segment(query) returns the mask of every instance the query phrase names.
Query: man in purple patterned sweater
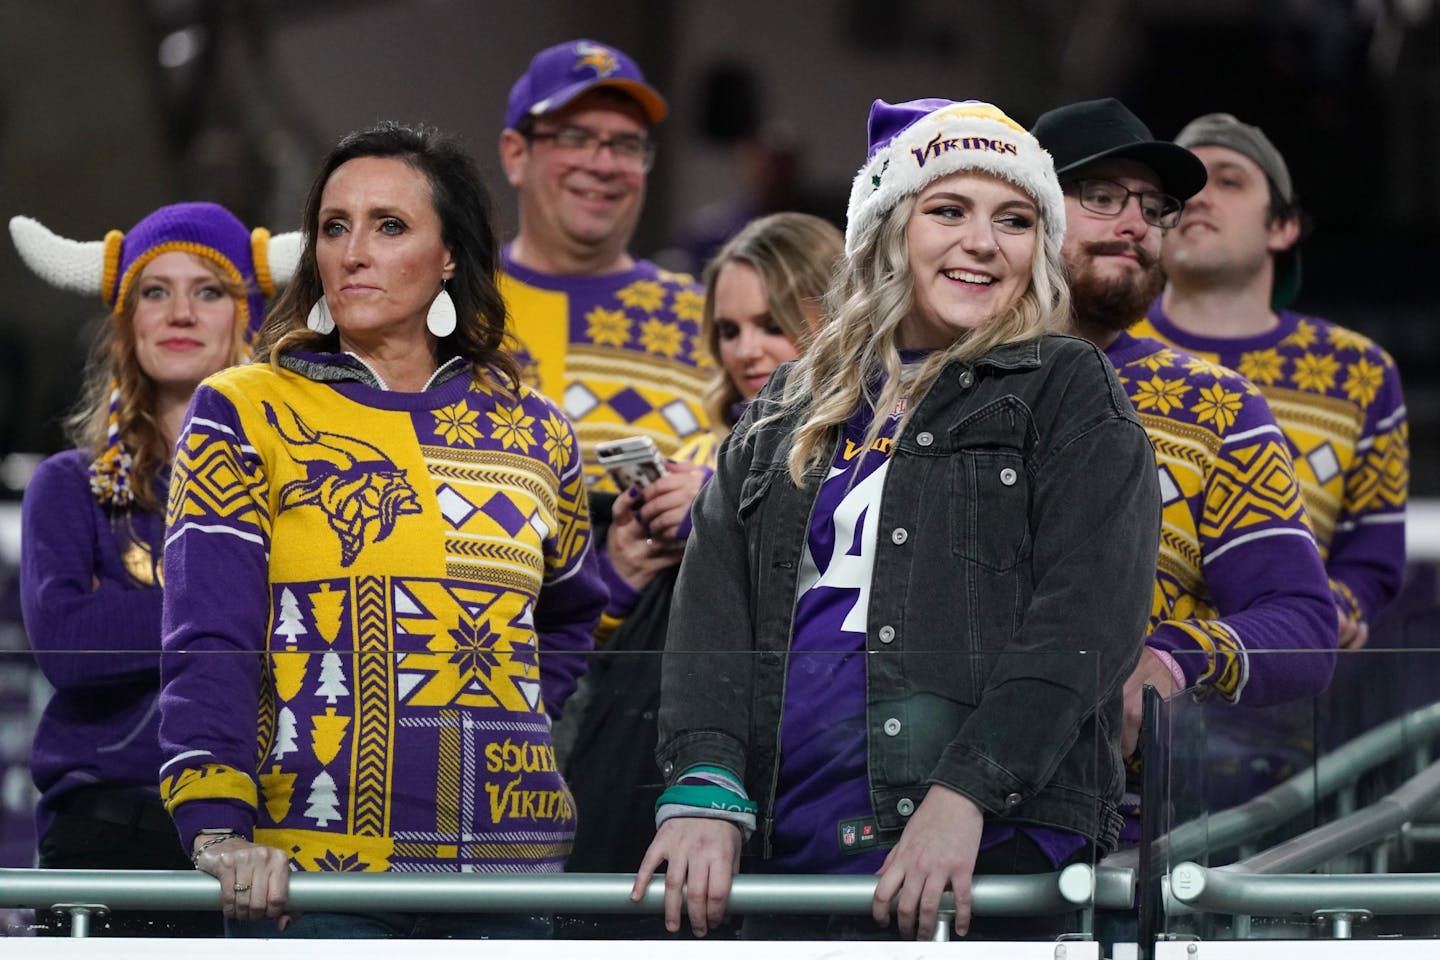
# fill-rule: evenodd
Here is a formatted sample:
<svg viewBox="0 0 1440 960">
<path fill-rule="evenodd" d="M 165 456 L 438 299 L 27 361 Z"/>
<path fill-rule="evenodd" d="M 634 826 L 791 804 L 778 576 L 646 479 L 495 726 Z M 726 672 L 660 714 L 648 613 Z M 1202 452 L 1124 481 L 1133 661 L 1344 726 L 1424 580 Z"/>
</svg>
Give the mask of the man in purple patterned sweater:
<svg viewBox="0 0 1440 960">
<path fill-rule="evenodd" d="M 1405 560 L 1404 522 L 1409 474 L 1408 425 L 1398 369 L 1389 355 L 1367 337 L 1325 321 L 1287 309 L 1299 290 L 1301 215 L 1291 177 L 1282 155 L 1260 129 L 1218 112 L 1200 117 L 1182 129 L 1175 141 L 1200 156 L 1210 176 L 1206 187 L 1190 200 L 1178 227 L 1165 237 L 1161 253 L 1169 284 L 1136 331 L 1235 369 L 1256 385 L 1265 396 L 1289 442 L 1306 509 L 1329 578 L 1342 647 L 1357 648 L 1366 642 L 1370 622 L 1400 588 Z"/>
</svg>

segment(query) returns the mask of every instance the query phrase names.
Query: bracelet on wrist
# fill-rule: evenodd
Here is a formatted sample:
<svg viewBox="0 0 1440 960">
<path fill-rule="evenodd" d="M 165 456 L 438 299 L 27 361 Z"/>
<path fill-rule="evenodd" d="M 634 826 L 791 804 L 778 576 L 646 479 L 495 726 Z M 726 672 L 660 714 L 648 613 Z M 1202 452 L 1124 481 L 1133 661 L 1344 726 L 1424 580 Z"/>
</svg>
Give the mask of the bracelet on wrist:
<svg viewBox="0 0 1440 960">
<path fill-rule="evenodd" d="M 241 835 L 233 832 L 229 832 L 208 837 L 192 854 L 192 864 L 198 865 L 199 856 L 211 847 L 228 840 L 241 839 Z"/>
</svg>

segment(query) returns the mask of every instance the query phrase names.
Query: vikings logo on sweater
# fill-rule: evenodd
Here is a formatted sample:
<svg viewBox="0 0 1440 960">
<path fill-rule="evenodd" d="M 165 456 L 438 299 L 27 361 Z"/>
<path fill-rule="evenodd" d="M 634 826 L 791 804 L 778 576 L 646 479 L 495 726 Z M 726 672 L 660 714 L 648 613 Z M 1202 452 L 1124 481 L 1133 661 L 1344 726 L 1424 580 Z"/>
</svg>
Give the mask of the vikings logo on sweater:
<svg viewBox="0 0 1440 960">
<path fill-rule="evenodd" d="M 296 435 L 289 434 L 271 404 L 263 402 L 266 419 L 289 450 L 292 457 L 306 468 L 306 478 L 288 482 L 280 489 L 280 508 L 284 510 L 312 504 L 323 511 L 329 525 L 340 538 L 341 566 L 349 567 L 360 553 L 367 530 L 378 523 L 374 540 L 383 541 L 391 534 L 400 515 L 421 513 L 415 492 L 400 469 L 376 447 L 357 438 L 312 430 L 289 405 L 283 405 Z"/>
<path fill-rule="evenodd" d="M 573 432 L 553 403 L 527 389 L 511 392 L 464 373 L 418 394 L 393 393 L 356 382 L 327 383 L 254 364 L 225 371 L 199 388 L 178 447 L 169 513 L 166 649 L 207 654 L 170 660 L 160 734 L 168 757 L 161 791 L 184 836 L 199 828 L 231 826 L 286 852 L 298 870 L 559 870 L 573 840 L 574 810 L 555 761 L 548 719 L 573 689 L 605 597 L 592 557 L 584 479 Z"/>
</svg>

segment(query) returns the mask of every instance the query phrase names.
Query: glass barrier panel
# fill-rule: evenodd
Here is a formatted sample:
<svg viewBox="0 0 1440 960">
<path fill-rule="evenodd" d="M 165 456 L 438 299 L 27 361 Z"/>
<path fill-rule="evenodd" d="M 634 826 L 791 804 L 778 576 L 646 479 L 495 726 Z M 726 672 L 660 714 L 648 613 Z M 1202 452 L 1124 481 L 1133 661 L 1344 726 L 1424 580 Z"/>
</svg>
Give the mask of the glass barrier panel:
<svg viewBox="0 0 1440 960">
<path fill-rule="evenodd" d="M 113 887 L 68 887 L 66 903 L 121 904 L 82 919 L 88 936 L 219 936 L 218 892 L 191 868 L 174 826 L 147 782 L 107 790 L 105 772 L 160 765 L 153 701 L 161 676 L 257 677 L 256 812 L 257 839 L 287 843 L 296 901 L 327 905 L 303 910 L 311 924 L 334 912 L 337 895 L 382 918 L 373 929 L 343 918 L 343 931 L 394 929 L 434 936 L 486 929 L 503 938 L 531 928 L 495 926 L 495 910 L 455 907 L 456 884 L 501 881 L 493 896 L 533 898 L 506 919 L 540 917 L 554 938 L 597 940 L 669 939 L 656 899 L 634 908 L 627 898 L 634 873 L 654 834 L 655 807 L 665 785 L 653 754 L 661 706 L 674 701 L 676 714 L 777 742 L 779 756 L 754 755 L 746 762 L 772 772 L 777 801 L 761 810 L 733 889 L 736 908 L 706 939 L 884 939 L 896 936 L 869 917 L 875 871 L 912 821 L 926 853 L 963 835 L 980 844 L 971 939 L 1031 943 L 1048 957 L 1058 936 L 1088 937 L 1092 931 L 1097 847 L 1085 831 L 1117 828 L 1107 796 L 1076 800 L 1076 786 L 1098 769 L 1120 770 L 1108 734 L 1119 707 L 1099 694 L 1116 686 L 1093 653 L 958 653 L 931 637 L 876 645 L 870 652 L 675 654 L 607 647 L 585 655 L 583 677 L 554 724 L 529 725 L 531 739 L 483 717 L 485 704 L 525 702 L 519 680 L 546 671 L 546 661 L 495 649 L 483 656 L 445 633 L 411 636 L 398 648 L 359 652 L 328 649 L 305 605 L 297 603 L 296 646 L 259 657 L 248 653 L 161 654 L 114 650 L 35 654 L 22 647 L 0 652 L 0 727 L 6 803 L 0 836 L 0 931 L 11 937 L 70 935 L 75 917 L 27 898 L 26 883 L 66 875 L 36 867 L 39 849 L 58 858 L 82 848 L 91 859 L 63 863 Z M 375 735 L 388 744 L 392 797 L 408 796 L 429 828 L 368 832 L 366 797 L 385 783 L 364 783 L 369 724 L 376 710 L 390 718 Z M 545 874 L 532 892 L 523 874 L 483 875 L 510 856 L 555 854 L 543 838 L 546 822 L 574 815 L 579 825 L 566 874 Z M 167 688 L 159 717 L 205 742 L 235 690 L 212 685 L 209 698 L 176 710 Z M 930 780 L 948 770 L 994 805 L 976 841 L 960 804 L 929 804 Z M 440 878 L 439 885 L 396 888 L 365 907 L 363 884 L 332 890 L 303 886 L 310 877 L 363 882 L 385 877 L 347 876 L 387 857 L 391 877 Z M 189 787 L 214 777 L 214 796 L 225 796 L 224 772 L 191 766 Z M 785 712 L 754 715 L 755 691 L 785 703 Z M 717 794 L 694 790 L 668 802 L 704 808 Z M 167 873 L 116 878 L 105 872 L 139 864 Z M 701 773 L 692 786 L 722 786 L 725 777 Z M 425 720 L 424 735 L 401 737 L 412 718 Z M 596 884 L 564 888 L 567 876 Z M 36 838 L 36 805 L 45 837 Z"/>
<path fill-rule="evenodd" d="M 1156 755 L 1164 764 L 1163 776 L 1146 781 L 1158 795 L 1144 804 L 1154 828 L 1145 831 L 1141 890 L 1154 890 L 1182 862 L 1225 868 L 1226 877 L 1300 876 L 1404 879 L 1405 875 L 1440 873 L 1440 769 L 1433 766 L 1440 734 L 1440 609 L 1434 565 L 1414 565 L 1398 598 L 1370 626 L 1367 645 L 1338 652 L 1329 685 L 1317 696 L 1264 706 L 1246 704 L 1243 687 L 1237 703 L 1182 694 L 1156 706 L 1156 727 L 1144 739 L 1146 765 Z M 1334 915 L 1305 905 L 1320 885 L 1302 883 L 1287 907 L 1213 913 L 1165 898 L 1156 934 L 1173 939 L 1300 939 L 1339 935 Z M 1377 887 L 1374 915 L 1357 922 L 1355 937 L 1440 936 L 1440 924 L 1428 911 L 1397 908 Z M 1302 676 L 1312 654 L 1296 651 L 1253 652 L 1248 660 L 1252 677 Z M 1353 906 L 1363 912 L 1365 897 L 1356 892 Z M 1260 886 L 1250 885 L 1247 897 L 1263 897 Z"/>
</svg>

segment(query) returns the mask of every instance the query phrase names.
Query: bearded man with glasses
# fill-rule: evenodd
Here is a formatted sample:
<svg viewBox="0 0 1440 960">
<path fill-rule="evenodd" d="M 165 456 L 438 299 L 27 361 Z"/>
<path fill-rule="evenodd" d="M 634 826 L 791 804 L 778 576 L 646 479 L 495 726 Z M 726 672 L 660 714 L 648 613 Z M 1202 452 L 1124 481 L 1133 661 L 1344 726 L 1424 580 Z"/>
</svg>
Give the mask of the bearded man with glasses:
<svg viewBox="0 0 1440 960">
<path fill-rule="evenodd" d="M 1069 104 L 1042 114 L 1031 130 L 1053 159 L 1066 199 L 1067 226 L 1062 250 L 1072 287 L 1074 332 L 1101 347 L 1111 361 L 1155 448 L 1164 506 L 1152 611 L 1140 661 L 1125 687 L 1124 753 L 1131 757 L 1138 743 L 1141 688 L 1154 685 L 1165 697 L 1188 689 L 1250 706 L 1265 706 L 1319 694 L 1331 680 L 1338 623 L 1317 545 L 1306 522 L 1302 495 L 1285 437 L 1258 388 L 1230 369 L 1129 331 L 1164 286 L 1160 257 L 1162 235 L 1181 221 L 1184 203 L 1206 185 L 1206 165 L 1182 146 L 1154 139 L 1148 128 L 1118 100 L 1106 99 Z M 1138 786 L 1128 792 L 1126 840 L 1138 839 Z M 1303 652 L 1275 657 L 1278 650 Z"/>
<path fill-rule="evenodd" d="M 594 456 L 597 443 L 644 434 L 667 456 L 708 427 L 702 399 L 709 372 L 698 368 L 705 349 L 698 335 L 704 294 L 690 276 L 668 272 L 629 253 L 655 154 L 653 128 L 665 118 L 668 106 L 629 56 L 613 47 L 582 38 L 539 51 L 511 89 L 498 151 L 502 167 L 519 200 L 518 234 L 504 249 L 501 290 L 514 319 L 526 381 L 560 402 L 575 426 L 602 540 L 615 490 Z"/>
</svg>

